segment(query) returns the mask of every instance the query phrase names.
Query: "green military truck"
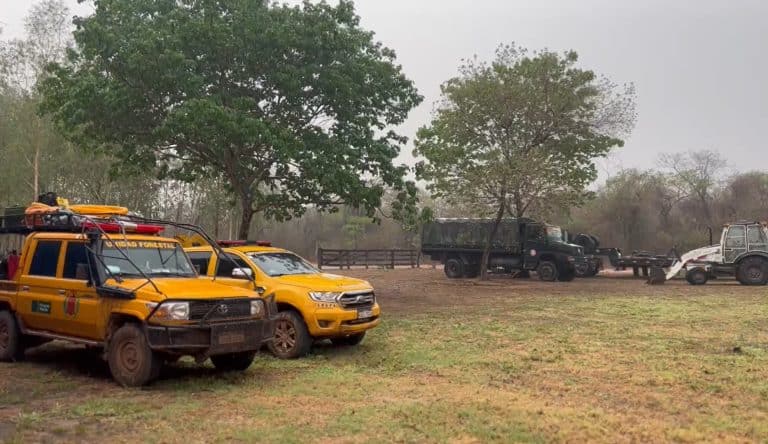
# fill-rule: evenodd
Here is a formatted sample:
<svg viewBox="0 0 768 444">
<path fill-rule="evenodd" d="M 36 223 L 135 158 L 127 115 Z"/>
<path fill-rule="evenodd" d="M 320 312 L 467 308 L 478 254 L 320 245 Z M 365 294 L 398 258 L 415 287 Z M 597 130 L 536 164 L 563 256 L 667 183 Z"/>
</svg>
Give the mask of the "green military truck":
<svg viewBox="0 0 768 444">
<path fill-rule="evenodd" d="M 586 262 L 582 247 L 564 242 L 562 228 L 525 218 L 502 219 L 492 243 L 488 266 L 490 271 L 510 273 L 535 271 L 542 281 L 572 281 L 576 275 L 576 267 Z M 483 251 L 494 222 L 490 219 L 438 219 L 423 226 L 421 241 L 421 252 L 444 265 L 444 273 L 450 278 L 471 278 L 479 275 Z"/>
</svg>

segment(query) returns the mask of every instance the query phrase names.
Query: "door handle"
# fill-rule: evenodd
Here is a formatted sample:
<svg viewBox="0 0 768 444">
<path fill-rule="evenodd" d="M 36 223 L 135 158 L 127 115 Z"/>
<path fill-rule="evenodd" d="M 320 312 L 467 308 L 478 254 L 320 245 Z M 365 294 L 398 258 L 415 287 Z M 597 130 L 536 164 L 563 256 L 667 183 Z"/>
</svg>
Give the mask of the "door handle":
<svg viewBox="0 0 768 444">
<path fill-rule="evenodd" d="M 64 295 L 66 294 L 66 290 L 62 289 L 59 289 L 58 292 L 60 295 Z"/>
<path fill-rule="evenodd" d="M 30 290 L 29 286 L 24 285 L 24 286 L 21 287 L 21 291 L 28 291 Z"/>
</svg>

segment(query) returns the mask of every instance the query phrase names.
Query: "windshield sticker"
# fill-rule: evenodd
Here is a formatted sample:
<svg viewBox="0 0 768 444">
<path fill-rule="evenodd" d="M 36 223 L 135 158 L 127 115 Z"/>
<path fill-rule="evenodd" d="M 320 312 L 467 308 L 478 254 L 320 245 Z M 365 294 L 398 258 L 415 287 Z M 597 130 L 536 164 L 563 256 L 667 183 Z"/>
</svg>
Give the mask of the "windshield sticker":
<svg viewBox="0 0 768 444">
<path fill-rule="evenodd" d="M 51 306 L 50 302 L 38 301 L 32 301 L 31 311 L 35 313 L 50 314 L 51 312 Z"/>
<path fill-rule="evenodd" d="M 108 247 L 113 245 L 117 247 L 123 249 L 129 248 L 130 249 L 138 248 L 155 249 L 175 249 L 178 244 L 172 242 L 144 241 L 113 241 L 107 244 Z"/>
</svg>

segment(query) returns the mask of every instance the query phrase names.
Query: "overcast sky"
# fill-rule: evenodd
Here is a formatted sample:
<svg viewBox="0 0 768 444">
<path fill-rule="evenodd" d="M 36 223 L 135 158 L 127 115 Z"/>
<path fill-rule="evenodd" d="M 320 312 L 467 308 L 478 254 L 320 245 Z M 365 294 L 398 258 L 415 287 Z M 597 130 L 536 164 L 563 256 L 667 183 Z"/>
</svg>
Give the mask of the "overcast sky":
<svg viewBox="0 0 768 444">
<path fill-rule="evenodd" d="M 768 159 L 764 136 L 768 121 L 765 105 L 768 100 L 768 24 L 768 2 L 760 0 L 645 0 L 641 1 L 581 0 L 358 0 L 356 4 L 364 27 L 374 31 L 378 40 L 397 51 L 399 61 L 425 97 L 424 105 L 413 111 L 402 131 L 411 138 L 418 127 L 428 122 L 441 82 L 456 74 L 461 59 L 476 55 L 489 60 L 498 44 L 513 42 L 531 49 L 577 50 L 582 66 L 605 75 L 617 83 L 634 82 L 638 95 L 638 124 L 625 145 L 600 165 L 602 179 L 622 167 L 654 167 L 659 153 L 705 149 L 719 150 L 725 154 L 735 171 L 768 168 Z M 3 38 L 18 37 L 23 33 L 23 18 L 31 0 L 0 0 L 0 21 L 4 29 Z M 86 14 L 89 7 L 67 0 L 75 14 Z M 409 147 L 402 158 L 412 161 Z"/>
</svg>

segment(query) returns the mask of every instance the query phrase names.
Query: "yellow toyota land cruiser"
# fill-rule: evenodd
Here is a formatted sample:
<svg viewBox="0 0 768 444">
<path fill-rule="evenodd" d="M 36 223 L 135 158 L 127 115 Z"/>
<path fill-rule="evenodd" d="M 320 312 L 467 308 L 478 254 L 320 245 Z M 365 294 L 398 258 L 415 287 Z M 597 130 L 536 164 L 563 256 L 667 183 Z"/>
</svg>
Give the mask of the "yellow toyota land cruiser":
<svg viewBox="0 0 768 444">
<path fill-rule="evenodd" d="M 17 226 L 1 223 L 0 233 L 24 239 L 18 266 L 5 264 L 5 279 L 0 281 L 0 362 L 22 358 L 25 349 L 54 339 L 67 341 L 101 349 L 115 380 L 125 386 L 141 386 L 158 377 L 162 363 L 185 355 L 193 356 L 199 363 L 209 358 L 217 368 L 224 370 L 244 370 L 250 366 L 258 350 L 273 339 L 274 323 L 269 314 L 277 311 L 273 301 L 267 301 L 253 291 L 200 279 L 177 239 L 160 237 L 163 226 L 152 223 L 136 223 L 111 217 L 96 222 L 93 218 L 57 208 L 53 208 L 28 216 L 26 223 Z"/>
<path fill-rule="evenodd" d="M 219 260 L 218 254 L 210 247 L 190 247 L 185 249 L 200 274 L 231 285 L 250 288 L 249 278 L 253 277 L 260 293 L 269 295 L 274 294 L 278 309 L 274 341 L 268 345 L 274 355 L 281 358 L 295 358 L 303 356 L 309 352 L 314 340 L 329 339 L 336 345 L 357 345 L 362 341 L 367 331 L 380 323 L 380 308 L 376 301 L 373 288 L 368 282 L 359 279 L 323 273 L 297 255 L 287 250 L 272 247 L 266 242 L 249 243 L 244 241 L 219 241 L 229 260 Z"/>
</svg>

